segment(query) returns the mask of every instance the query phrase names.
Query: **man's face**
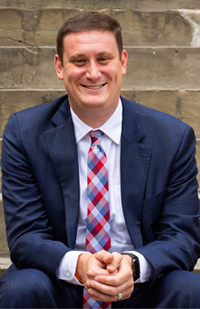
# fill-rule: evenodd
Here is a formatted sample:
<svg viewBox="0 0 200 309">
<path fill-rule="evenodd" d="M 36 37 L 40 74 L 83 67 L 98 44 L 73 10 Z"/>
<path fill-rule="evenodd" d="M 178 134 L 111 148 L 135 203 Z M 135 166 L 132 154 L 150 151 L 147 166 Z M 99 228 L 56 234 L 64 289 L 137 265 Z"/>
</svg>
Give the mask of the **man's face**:
<svg viewBox="0 0 200 309">
<path fill-rule="evenodd" d="M 118 104 L 122 81 L 122 76 L 126 74 L 127 54 L 124 49 L 120 56 L 114 34 L 108 31 L 98 31 L 91 31 L 76 33 L 69 33 L 64 39 L 63 65 L 61 62 L 57 54 L 55 57 L 55 66 L 58 78 L 63 80 L 68 94 L 70 104 L 75 113 L 84 121 L 88 113 L 101 112 L 103 111 L 110 117 L 116 108 Z"/>
</svg>

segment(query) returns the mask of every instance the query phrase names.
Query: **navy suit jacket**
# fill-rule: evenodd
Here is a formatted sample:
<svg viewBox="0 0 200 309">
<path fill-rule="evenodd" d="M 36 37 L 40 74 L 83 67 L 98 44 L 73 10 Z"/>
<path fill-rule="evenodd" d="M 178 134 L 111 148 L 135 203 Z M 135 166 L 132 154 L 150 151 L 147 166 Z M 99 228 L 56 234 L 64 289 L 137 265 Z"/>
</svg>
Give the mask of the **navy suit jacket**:
<svg viewBox="0 0 200 309">
<path fill-rule="evenodd" d="M 50 103 L 25 110 L 12 115 L 4 131 L 1 163 L 2 167 L 2 190 L 8 241 L 12 261 L 20 268 L 37 268 L 45 272 L 52 277 L 56 277 L 56 271 L 62 258 L 66 252 L 73 249 L 75 244 L 79 213 L 79 184 L 77 150 L 72 120 L 67 95 Z M 153 278 L 155 279 L 164 273 L 174 269 L 192 270 L 200 253 L 200 235 L 199 204 L 197 192 L 198 185 L 196 179 L 197 171 L 195 157 L 195 139 L 193 131 L 188 125 L 168 115 L 145 107 L 122 98 L 123 110 L 123 118 L 121 142 L 121 186 L 123 211 L 128 231 L 135 249 L 146 257 L 153 267 Z"/>
</svg>

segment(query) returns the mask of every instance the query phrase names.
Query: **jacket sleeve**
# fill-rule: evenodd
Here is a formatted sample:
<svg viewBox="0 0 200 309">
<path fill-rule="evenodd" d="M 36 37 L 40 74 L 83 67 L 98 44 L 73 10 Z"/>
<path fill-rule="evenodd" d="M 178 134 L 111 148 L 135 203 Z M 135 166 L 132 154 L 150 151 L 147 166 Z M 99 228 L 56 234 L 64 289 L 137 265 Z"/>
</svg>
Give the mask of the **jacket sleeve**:
<svg viewBox="0 0 200 309">
<path fill-rule="evenodd" d="M 167 177 L 167 184 L 164 190 L 157 195 L 149 197 L 144 201 L 143 228 L 146 235 L 147 240 L 143 248 L 136 249 L 147 258 L 153 267 L 154 279 L 172 270 L 177 269 L 192 270 L 200 254 L 200 231 L 199 208 L 197 174 L 197 170 L 195 156 L 195 137 L 193 131 L 190 127 L 186 126 L 184 133 L 180 141 L 176 141 L 177 149 L 176 154 L 170 164 L 168 175 L 163 175 L 163 179 Z M 151 222 L 149 219 L 152 215 L 153 212 L 155 220 Z M 167 161 L 167 150 L 165 153 Z"/>
<path fill-rule="evenodd" d="M 1 165 L 2 171 L 2 189 L 6 226 L 8 243 L 10 250 L 12 263 L 13 261 L 18 268 L 36 268 L 45 272 L 50 276 L 56 276 L 56 271 L 63 256 L 69 250 L 63 242 L 56 240 L 55 232 L 50 222 L 43 202 L 43 198 L 26 151 L 23 146 L 20 129 L 16 115 L 12 115 L 5 129 L 3 137 Z"/>
</svg>

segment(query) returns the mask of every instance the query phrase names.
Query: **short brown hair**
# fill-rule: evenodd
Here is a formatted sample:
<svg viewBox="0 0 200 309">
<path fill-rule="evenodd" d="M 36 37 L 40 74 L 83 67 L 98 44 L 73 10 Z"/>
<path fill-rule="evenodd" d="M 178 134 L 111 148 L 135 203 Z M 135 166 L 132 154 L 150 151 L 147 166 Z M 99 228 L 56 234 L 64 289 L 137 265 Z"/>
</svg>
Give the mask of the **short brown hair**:
<svg viewBox="0 0 200 309">
<path fill-rule="evenodd" d="M 105 14 L 99 13 L 100 12 L 88 11 L 84 11 L 68 19 L 61 27 L 58 32 L 57 37 L 57 53 L 62 63 L 63 59 L 63 53 L 64 49 L 63 44 L 64 38 L 67 34 L 72 33 L 76 33 L 80 32 L 96 30 L 109 31 L 113 33 L 115 37 L 117 44 L 119 52 L 120 58 L 122 53 L 123 47 L 122 36 L 121 31 L 121 27 L 117 20 Z"/>
</svg>

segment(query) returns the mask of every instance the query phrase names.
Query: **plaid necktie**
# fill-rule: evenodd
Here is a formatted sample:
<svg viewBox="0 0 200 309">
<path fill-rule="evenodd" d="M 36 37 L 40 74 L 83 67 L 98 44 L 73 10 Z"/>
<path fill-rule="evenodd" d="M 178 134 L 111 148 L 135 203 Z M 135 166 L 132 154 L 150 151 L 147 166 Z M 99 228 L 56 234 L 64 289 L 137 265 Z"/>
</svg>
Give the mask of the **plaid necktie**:
<svg viewBox="0 0 200 309">
<path fill-rule="evenodd" d="M 100 140 L 104 133 L 99 130 L 89 132 L 91 139 L 92 143 L 88 155 L 88 174 L 87 178 L 88 190 L 88 208 L 86 236 L 86 250 L 93 254 L 103 249 L 107 251 L 111 248 L 110 228 L 110 212 L 109 203 L 108 180 L 108 172 L 105 164 L 107 160 L 106 155 L 103 149 L 100 144 Z M 83 308 L 111 308 L 111 303 L 105 302 L 96 301 L 90 298 L 85 288 L 84 290 L 83 297 Z"/>
</svg>

